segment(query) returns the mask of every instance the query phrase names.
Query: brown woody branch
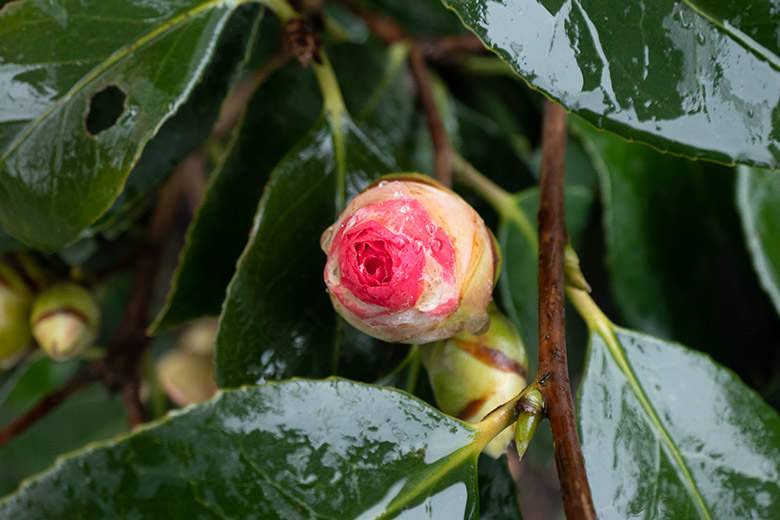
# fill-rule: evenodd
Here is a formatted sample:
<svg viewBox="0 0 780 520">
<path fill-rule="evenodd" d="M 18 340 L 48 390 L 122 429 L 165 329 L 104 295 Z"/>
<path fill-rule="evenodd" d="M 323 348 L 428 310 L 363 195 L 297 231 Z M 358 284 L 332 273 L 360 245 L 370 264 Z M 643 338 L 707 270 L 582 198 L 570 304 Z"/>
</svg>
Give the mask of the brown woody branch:
<svg viewBox="0 0 780 520">
<path fill-rule="evenodd" d="M 446 187 L 451 187 L 453 175 L 452 165 L 454 152 L 435 101 L 430 75 L 418 44 L 414 42 L 410 48 L 409 58 L 412 74 L 415 80 L 419 97 L 425 114 L 434 149 L 435 159 L 435 175 L 438 181 Z"/>
<path fill-rule="evenodd" d="M 50 394 L 21 416 L 5 427 L 0 430 L 0 448 L 33 425 L 68 399 L 71 395 L 99 378 L 98 374 L 90 370 L 85 370 L 78 373 L 64 386 L 60 389 Z"/>
<path fill-rule="evenodd" d="M 545 402 L 545 413 L 550 421 L 554 444 L 556 463 L 566 517 L 572 519 L 596 519 L 575 420 L 567 362 L 565 335 L 564 294 L 564 251 L 568 240 L 564 215 L 564 176 L 565 172 L 564 155 L 566 143 L 566 112 L 560 105 L 546 100 L 543 126 L 540 206 L 538 215 L 539 233 L 539 358 L 538 383 Z"/>
</svg>

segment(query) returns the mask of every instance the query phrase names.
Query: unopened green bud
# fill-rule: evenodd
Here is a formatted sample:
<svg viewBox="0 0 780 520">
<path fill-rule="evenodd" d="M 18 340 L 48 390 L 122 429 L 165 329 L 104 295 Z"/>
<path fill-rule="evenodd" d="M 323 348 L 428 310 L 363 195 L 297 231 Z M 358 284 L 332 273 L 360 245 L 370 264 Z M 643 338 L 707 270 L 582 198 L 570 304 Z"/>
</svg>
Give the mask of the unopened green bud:
<svg viewBox="0 0 780 520">
<path fill-rule="evenodd" d="M 38 290 L 45 277 L 45 273 L 30 256 L 23 253 L 8 253 L 0 257 L 0 368 L 6 368 L 15 364 L 31 341 L 32 337 L 29 322 L 29 316 L 34 293 Z"/>
<path fill-rule="evenodd" d="M 462 420 L 473 423 L 481 421 L 489 412 L 517 395 L 526 385 L 527 356 L 520 336 L 513 324 L 492 305 L 489 312 L 490 326 L 486 334 L 461 333 L 449 339 L 421 347 L 421 356 L 438 404 L 441 410 Z M 497 436 L 485 449 L 486 453 L 496 458 L 502 454 L 512 439 L 512 432 L 508 429 Z"/>
<path fill-rule="evenodd" d="M 49 356 L 56 360 L 67 360 L 79 355 L 93 343 L 98 333 L 101 313 L 99 303 L 90 291 L 72 282 L 63 282 L 50 287 L 39 294 L 34 300 L 30 322 L 34 338 Z"/>
<path fill-rule="evenodd" d="M 28 318 L 32 301 L 30 295 L 20 294 L 4 285 L 4 280 L 0 278 L 0 367 L 5 368 L 14 365 L 20 355 L 31 340 L 31 335 Z"/>
<path fill-rule="evenodd" d="M 522 458 L 535 432 L 536 428 L 542 417 L 543 403 L 543 398 L 540 392 L 536 387 L 528 392 L 518 404 L 520 408 L 520 412 L 515 427 L 515 439 L 518 458 Z"/>
</svg>

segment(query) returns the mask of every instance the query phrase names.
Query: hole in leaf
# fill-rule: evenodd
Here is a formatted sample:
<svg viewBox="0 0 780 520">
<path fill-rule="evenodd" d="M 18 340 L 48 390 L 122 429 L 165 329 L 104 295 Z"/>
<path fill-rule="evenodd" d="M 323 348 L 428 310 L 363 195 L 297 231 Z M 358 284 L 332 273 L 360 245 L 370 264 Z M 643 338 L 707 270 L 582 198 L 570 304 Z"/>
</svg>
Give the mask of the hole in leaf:
<svg viewBox="0 0 780 520">
<path fill-rule="evenodd" d="M 114 125 L 124 110 L 124 104 L 126 97 L 125 93 L 118 87 L 114 85 L 110 85 L 92 95 L 88 112 L 85 121 L 87 132 L 92 135 L 96 135 Z"/>
</svg>

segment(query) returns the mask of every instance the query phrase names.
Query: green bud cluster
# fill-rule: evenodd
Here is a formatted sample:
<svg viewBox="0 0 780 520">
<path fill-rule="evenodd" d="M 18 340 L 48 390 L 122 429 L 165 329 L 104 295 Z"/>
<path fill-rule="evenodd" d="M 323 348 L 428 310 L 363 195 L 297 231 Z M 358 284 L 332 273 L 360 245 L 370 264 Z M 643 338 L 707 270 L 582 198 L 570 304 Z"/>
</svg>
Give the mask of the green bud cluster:
<svg viewBox="0 0 780 520">
<path fill-rule="evenodd" d="M 526 385 L 527 356 L 520 336 L 513 324 L 492 305 L 489 311 L 490 325 L 486 334 L 477 335 L 465 332 L 435 343 L 422 346 L 420 352 L 439 408 L 446 413 L 472 423 L 478 422 L 493 409 L 515 397 Z M 485 449 L 486 453 L 497 458 L 503 453 L 512 439 L 512 432 L 508 429 L 494 439 Z"/>
<path fill-rule="evenodd" d="M 100 308 L 98 302 L 88 290 L 72 282 L 59 282 L 52 284 L 52 275 L 32 255 L 21 252 L 5 253 L 0 258 L 0 368 L 12 367 L 23 355 L 27 347 L 33 344 L 33 338 L 51 358 L 58 360 L 69 359 L 80 354 L 93 343 L 98 331 L 100 319 Z"/>
</svg>

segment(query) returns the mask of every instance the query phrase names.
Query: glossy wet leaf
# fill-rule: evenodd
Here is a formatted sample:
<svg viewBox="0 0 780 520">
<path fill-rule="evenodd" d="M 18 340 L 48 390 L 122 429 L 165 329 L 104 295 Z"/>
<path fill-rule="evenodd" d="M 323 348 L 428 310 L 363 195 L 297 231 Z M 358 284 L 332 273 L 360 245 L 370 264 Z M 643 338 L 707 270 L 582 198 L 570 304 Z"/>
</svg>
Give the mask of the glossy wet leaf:
<svg viewBox="0 0 780 520">
<path fill-rule="evenodd" d="M 539 188 L 530 188 L 517 195 L 516 199 L 518 208 L 525 217 L 526 226 L 520 226 L 517 220 L 506 220 L 501 223 L 497 235 L 504 257 L 502 272 L 499 281 L 501 296 L 505 311 L 515 324 L 523 339 L 529 358 L 529 375 L 535 374 L 538 348 L 538 271 L 536 218 L 539 202 Z M 565 209 L 567 226 L 574 248 L 578 247 L 588 220 L 588 216 L 593 202 L 592 192 L 580 186 L 571 186 L 566 189 Z"/>
<path fill-rule="evenodd" d="M 312 72 L 302 69 L 298 63 L 292 63 L 274 75 L 261 86 L 249 105 L 216 170 L 212 173 L 204 199 L 189 229 L 185 248 L 180 256 L 179 264 L 166 305 L 156 323 L 155 328 L 167 328 L 204 315 L 218 315 L 225 297 L 226 288 L 234 273 L 236 263 L 247 242 L 253 218 L 270 173 L 287 151 L 305 135 L 320 113 L 321 101 Z"/>
<path fill-rule="evenodd" d="M 616 327 L 611 345 L 600 334 L 593 334 L 579 400 L 579 423 L 586 466 L 596 508 L 601 520 L 633 518 L 644 519 L 684 518 L 689 519 L 766 519 L 780 517 L 780 416 L 730 371 L 715 363 L 708 357 L 680 345 Z"/>
<path fill-rule="evenodd" d="M 56 465 L 0 504 L 0 516 L 7 518 L 70 518 L 79 515 L 95 518 L 126 517 L 199 517 L 284 519 L 313 518 L 331 519 L 416 518 L 476 519 L 476 429 L 444 415 L 405 393 L 341 380 L 316 381 L 300 380 L 222 392 L 215 400 L 189 408 L 115 442 L 93 446 Z"/>
<path fill-rule="evenodd" d="M 766 0 L 749 3 L 663 0 L 654 2 L 619 2 L 523 0 L 444 0 L 474 32 L 527 81 L 595 125 L 664 150 L 693 157 L 704 157 L 725 162 L 736 161 L 775 168 L 780 162 L 780 51 L 775 28 L 780 24 L 780 13 L 773 2 Z"/>
<path fill-rule="evenodd" d="M 256 4 L 249 4 L 238 9 L 228 22 L 214 52 L 214 56 L 188 99 L 160 129 L 145 147 L 140 158 L 130 173 L 122 193 L 108 210 L 89 228 L 89 232 L 100 231 L 106 236 L 113 238 L 137 220 L 156 200 L 155 195 L 179 163 L 208 137 L 224 101 L 251 57 L 264 49 L 255 49 L 259 37 L 274 41 L 279 35 L 269 27 L 277 22 L 269 16 L 263 19 L 263 10 Z"/>
<path fill-rule="evenodd" d="M 344 204 L 380 175 L 397 170 L 391 160 L 372 144 L 346 115 L 336 124 L 327 117 L 321 118 L 308 135 L 290 151 L 272 173 L 259 207 L 249 242 L 240 259 L 223 308 L 217 340 L 217 379 L 220 386 L 235 386 L 240 384 L 298 376 L 318 377 L 335 373 L 342 338 L 340 330 L 344 325 L 333 310 L 323 282 L 324 255 L 319 244 L 321 234 L 336 218 Z M 338 139 L 343 141 L 344 156 L 337 154 Z"/>
<path fill-rule="evenodd" d="M 150 2 L 92 1 L 44 3 L 22 1 L 10 3 L 0 12 L 0 39 L 3 43 L 0 70 L 0 130 L 0 225 L 12 235 L 40 248 L 56 248 L 74 240 L 80 232 L 111 206 L 148 140 L 188 97 L 207 66 L 223 28 L 240 2 L 235 0 Z"/>
<path fill-rule="evenodd" d="M 737 200 L 746 242 L 752 257 L 754 267 L 764 289 L 771 299 L 778 313 L 780 313 L 780 173 L 744 167 L 739 167 L 738 174 Z"/>
<path fill-rule="evenodd" d="M 780 343 L 780 320 L 757 282 L 746 250 L 735 205 L 735 169 L 700 161 L 691 161 L 659 153 L 645 146 L 625 142 L 615 136 L 581 125 L 584 142 L 601 177 L 608 267 L 611 275 L 612 291 L 621 316 L 627 325 L 662 338 L 673 339 L 707 352 L 739 373 L 752 384 L 763 384 L 771 372 L 771 363 L 756 364 L 734 345 L 750 345 L 754 356 L 772 359 Z"/>
</svg>

